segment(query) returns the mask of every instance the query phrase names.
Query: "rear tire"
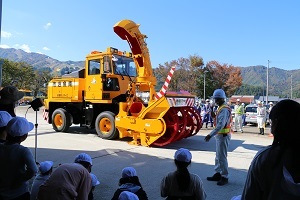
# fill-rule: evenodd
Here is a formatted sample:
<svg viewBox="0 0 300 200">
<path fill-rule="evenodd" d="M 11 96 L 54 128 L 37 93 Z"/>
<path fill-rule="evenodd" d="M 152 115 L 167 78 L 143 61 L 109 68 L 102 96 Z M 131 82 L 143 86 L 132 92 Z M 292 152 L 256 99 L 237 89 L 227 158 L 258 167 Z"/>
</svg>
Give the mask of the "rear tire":
<svg viewBox="0 0 300 200">
<path fill-rule="evenodd" d="M 119 137 L 119 133 L 117 128 L 115 126 L 115 114 L 109 111 L 107 111 L 100 113 L 97 117 L 95 123 L 95 128 L 98 136 L 101 138 L 110 140 L 115 139 Z"/>
<path fill-rule="evenodd" d="M 62 108 L 59 108 L 55 110 L 52 115 L 52 123 L 53 129 L 57 132 L 67 132 L 69 128 L 72 124 L 72 116 L 66 110 Z"/>
</svg>

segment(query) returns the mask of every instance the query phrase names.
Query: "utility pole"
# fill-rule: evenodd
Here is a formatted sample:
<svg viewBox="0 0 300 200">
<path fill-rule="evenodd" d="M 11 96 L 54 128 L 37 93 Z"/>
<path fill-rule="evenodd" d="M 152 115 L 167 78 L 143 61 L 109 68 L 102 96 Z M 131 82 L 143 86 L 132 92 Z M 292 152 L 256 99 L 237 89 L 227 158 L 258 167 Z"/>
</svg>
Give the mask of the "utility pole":
<svg viewBox="0 0 300 200">
<path fill-rule="evenodd" d="M 268 103 L 268 94 L 269 90 L 268 92 L 269 88 L 269 65 L 270 61 L 268 60 L 267 72 L 267 76 L 266 91 L 266 106 Z"/>
<path fill-rule="evenodd" d="M 290 96 L 291 100 L 293 98 L 293 94 L 292 93 L 293 93 L 292 80 L 292 75 L 291 73 L 291 98 Z"/>
<path fill-rule="evenodd" d="M 1 32 L 2 28 L 1 30 L 2 22 L 2 0 L 0 0 L 0 45 L 1 43 L 1 33 L 2 31 Z M 0 61 L 0 88 L 2 85 L 2 69 L 3 61 Z"/>
<path fill-rule="evenodd" d="M 205 75 L 206 73 L 204 71 L 204 94 L 203 99 L 205 102 L 205 95 L 206 97 L 205 91 L 206 93 L 205 88 Z"/>
<path fill-rule="evenodd" d="M 1 30 L 2 22 L 2 0 L 0 0 L 0 45 L 1 43 L 1 32 L 2 28 Z"/>
<path fill-rule="evenodd" d="M 206 96 L 206 73 L 209 71 L 203 71 L 204 79 L 204 86 L 203 84 L 204 90 L 204 95 L 203 99 L 205 102 Z"/>
</svg>

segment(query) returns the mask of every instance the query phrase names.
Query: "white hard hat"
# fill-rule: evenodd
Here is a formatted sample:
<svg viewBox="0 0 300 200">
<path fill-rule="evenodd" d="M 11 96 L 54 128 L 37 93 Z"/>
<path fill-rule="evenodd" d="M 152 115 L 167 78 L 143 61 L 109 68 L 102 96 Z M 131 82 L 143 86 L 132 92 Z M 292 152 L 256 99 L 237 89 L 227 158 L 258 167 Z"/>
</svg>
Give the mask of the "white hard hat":
<svg viewBox="0 0 300 200">
<path fill-rule="evenodd" d="M 240 102 L 240 99 L 235 100 L 238 102 Z"/>
<path fill-rule="evenodd" d="M 206 99 L 206 102 L 210 102 L 210 100 L 208 99 Z"/>
<path fill-rule="evenodd" d="M 262 102 L 261 101 L 257 101 L 257 104 L 262 104 Z"/>
<path fill-rule="evenodd" d="M 273 102 L 268 103 L 272 105 L 273 105 Z"/>
<path fill-rule="evenodd" d="M 226 96 L 224 90 L 220 89 L 216 89 L 213 94 L 213 97 L 214 99 L 219 98 L 226 99 Z"/>
</svg>

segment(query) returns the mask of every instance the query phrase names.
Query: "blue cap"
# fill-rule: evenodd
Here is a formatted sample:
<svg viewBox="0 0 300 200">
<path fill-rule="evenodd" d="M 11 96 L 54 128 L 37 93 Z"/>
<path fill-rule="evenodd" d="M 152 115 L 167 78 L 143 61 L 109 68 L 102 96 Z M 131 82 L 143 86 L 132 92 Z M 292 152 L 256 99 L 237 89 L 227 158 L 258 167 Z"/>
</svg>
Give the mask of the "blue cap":
<svg viewBox="0 0 300 200">
<path fill-rule="evenodd" d="M 96 186 L 100 184 L 100 183 L 96 175 L 92 173 L 90 173 L 90 175 L 92 179 L 92 186 Z"/>
<path fill-rule="evenodd" d="M 130 177 L 137 176 L 137 174 L 136 170 L 132 167 L 125 167 L 122 171 L 122 178 Z"/>
<path fill-rule="evenodd" d="M 175 152 L 174 159 L 178 161 L 184 162 L 188 162 L 187 163 L 191 161 L 192 157 L 192 155 L 189 150 L 184 148 L 181 148 L 179 149 Z"/>
<path fill-rule="evenodd" d="M 12 118 L 12 117 L 8 112 L 4 111 L 0 111 L 0 127 L 4 127 L 8 125 L 7 124 Z"/>
<path fill-rule="evenodd" d="M 34 127 L 33 123 L 27 121 L 27 119 L 22 117 L 13 117 L 8 123 L 6 128 L 7 134 L 8 134 L 13 137 L 22 136 L 26 134 L 31 131 Z"/>
<path fill-rule="evenodd" d="M 90 156 L 87 154 L 85 153 L 81 153 L 77 155 L 74 162 L 77 163 L 78 163 L 82 161 L 90 163 L 92 166 L 92 160 Z"/>
<path fill-rule="evenodd" d="M 53 166 L 53 161 L 44 161 L 40 163 L 39 170 L 42 174 L 48 172 Z"/>
<path fill-rule="evenodd" d="M 138 196 L 135 194 L 131 192 L 127 191 L 122 191 L 124 192 L 121 192 L 118 199 L 121 200 L 139 200 Z"/>
</svg>

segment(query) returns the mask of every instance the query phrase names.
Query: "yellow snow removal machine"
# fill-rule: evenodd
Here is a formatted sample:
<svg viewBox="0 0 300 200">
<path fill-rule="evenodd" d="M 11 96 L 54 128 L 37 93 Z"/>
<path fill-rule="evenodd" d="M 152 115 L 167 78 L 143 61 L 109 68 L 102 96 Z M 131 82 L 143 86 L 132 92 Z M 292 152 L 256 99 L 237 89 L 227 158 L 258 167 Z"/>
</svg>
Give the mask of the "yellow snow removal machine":
<svg viewBox="0 0 300 200">
<path fill-rule="evenodd" d="M 153 73 L 150 58 L 149 51 L 145 42 L 146 35 L 142 34 L 139 29 L 139 25 L 130 20 L 122 20 L 114 25 L 114 32 L 122 39 L 127 41 L 131 49 L 131 52 L 121 51 L 115 48 L 109 47 L 105 52 L 93 51 L 86 56 L 85 68 L 62 76 L 51 80 L 48 85 L 48 96 L 44 101 L 45 105 L 46 119 L 53 127 L 56 132 L 67 132 L 69 128 L 72 124 L 78 124 L 82 127 L 95 128 L 98 136 L 104 139 L 131 138 L 131 144 L 147 146 L 163 146 L 178 140 L 192 136 L 198 133 L 202 126 L 200 114 L 194 107 L 195 96 L 187 92 L 166 92 L 167 87 L 174 69 L 172 68 L 161 91 L 155 92 L 156 79 Z"/>
</svg>

